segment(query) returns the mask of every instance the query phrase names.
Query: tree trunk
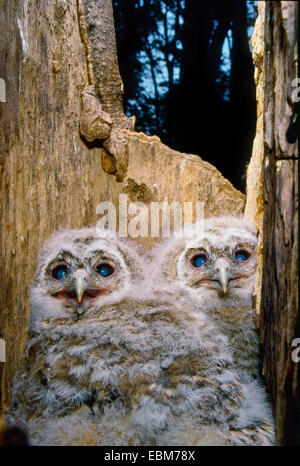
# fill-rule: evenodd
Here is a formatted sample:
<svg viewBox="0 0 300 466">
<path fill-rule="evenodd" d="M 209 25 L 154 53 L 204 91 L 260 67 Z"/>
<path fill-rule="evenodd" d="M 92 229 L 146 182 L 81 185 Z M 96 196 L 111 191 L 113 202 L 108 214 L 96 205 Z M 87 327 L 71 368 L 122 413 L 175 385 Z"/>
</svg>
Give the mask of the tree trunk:
<svg viewBox="0 0 300 466">
<path fill-rule="evenodd" d="M 29 311 L 29 289 L 32 282 L 38 255 L 46 238 L 59 228 L 76 228 L 95 225 L 99 218 L 97 207 L 100 202 L 111 201 L 118 211 L 119 194 L 127 194 L 129 204 L 140 200 L 150 207 L 151 201 L 203 202 L 205 216 L 244 211 L 244 197 L 214 167 L 197 156 L 178 153 L 163 145 L 158 138 L 133 132 L 130 124 L 126 125 L 121 101 L 122 89 L 116 59 L 113 22 L 110 0 L 95 1 L 57 0 L 50 2 L 27 0 L 0 0 L 1 55 L 0 76 L 6 82 L 6 102 L 0 102 L 1 229 L 0 313 L 0 336 L 6 343 L 6 362 L 1 362 L 1 410 L 9 404 L 12 378 L 18 367 L 26 340 Z M 147 247 L 158 238 L 141 239 Z M 108 12 L 104 19 L 98 16 L 100 8 Z M 107 44 L 104 32 L 109 35 Z"/>
<path fill-rule="evenodd" d="M 259 229 L 259 271 L 256 285 L 257 311 L 260 315 L 260 329 L 263 370 L 267 387 L 272 398 L 276 424 L 276 440 L 278 445 L 293 445 L 299 443 L 299 374 L 297 359 L 293 355 L 299 334 L 298 299 L 298 211 L 297 199 L 298 191 L 298 148 L 294 131 L 292 127 L 296 100 L 294 95 L 298 82 L 294 81 L 297 76 L 297 2 L 259 2 L 259 15 L 252 40 L 254 62 L 256 66 L 256 76 L 258 107 L 257 130 L 252 159 L 248 169 L 246 216 L 254 218 Z"/>
<path fill-rule="evenodd" d="M 112 1 L 77 0 L 77 6 L 79 9 L 82 25 L 80 26 L 86 26 L 86 32 L 81 29 L 83 41 L 87 40 L 90 46 L 85 50 L 89 50 L 90 56 L 87 57 L 92 70 L 90 74 L 89 84 L 94 85 L 104 111 L 108 113 L 113 117 L 118 117 L 124 115 L 123 104 L 123 85 L 119 71 L 116 46 L 116 42 L 113 18 L 113 10 Z M 88 37 L 83 37 L 85 32 Z"/>
</svg>

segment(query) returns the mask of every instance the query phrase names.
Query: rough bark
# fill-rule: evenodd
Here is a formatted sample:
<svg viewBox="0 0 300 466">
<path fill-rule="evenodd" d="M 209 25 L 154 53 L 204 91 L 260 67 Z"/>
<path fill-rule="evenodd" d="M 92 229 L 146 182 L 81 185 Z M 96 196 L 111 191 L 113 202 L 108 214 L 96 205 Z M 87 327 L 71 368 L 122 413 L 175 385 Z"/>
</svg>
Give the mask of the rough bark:
<svg viewBox="0 0 300 466">
<path fill-rule="evenodd" d="M 262 164 L 264 148 L 263 142 L 264 114 L 264 88 L 265 78 L 264 55 L 265 51 L 264 28 L 265 2 L 261 1 L 258 4 L 258 16 L 255 25 L 254 33 L 251 38 L 251 44 L 253 61 L 255 66 L 254 78 L 256 87 L 257 113 L 255 139 L 254 137 L 251 159 L 247 168 L 247 179 L 246 202 L 244 215 L 255 223 L 258 233 L 258 268 L 255 289 L 255 295 L 256 311 L 259 315 L 261 296 L 262 262 L 263 244 L 263 195 L 262 172 Z"/>
<path fill-rule="evenodd" d="M 11 380 L 18 367 L 26 339 L 29 310 L 29 288 L 32 281 L 38 255 L 46 238 L 59 228 L 77 228 L 95 225 L 98 219 L 97 206 L 102 201 L 112 201 L 117 207 L 120 193 L 127 193 L 129 203 L 142 200 L 149 206 L 151 201 L 203 201 L 205 215 L 242 212 L 244 207 L 244 196 L 231 185 L 214 167 L 197 156 L 178 153 L 163 145 L 158 138 L 130 131 L 111 124 L 115 114 L 98 91 L 103 82 L 96 64 L 87 60 L 88 47 L 82 42 L 76 0 L 56 0 L 52 2 L 5 0 L 0 2 L 0 28 L 2 35 L 0 46 L 0 77 L 5 80 L 7 88 L 6 102 L 0 102 L 1 229 L 0 313 L 0 337 L 6 340 L 6 362 L 1 364 L 1 410 L 9 403 Z M 91 62 L 95 78 L 96 96 L 90 88 L 89 68 Z M 80 134 L 81 129 L 89 135 L 90 142 Z M 90 50 L 93 55 L 93 39 L 90 39 Z M 102 2 L 93 2 L 97 9 Z M 101 133 L 101 141 L 94 135 Z M 98 58 L 101 64 L 101 49 Z M 86 116 L 84 109 L 91 113 Z"/>
<path fill-rule="evenodd" d="M 266 384 L 272 398 L 276 425 L 276 440 L 278 445 L 299 444 L 299 371 L 297 363 L 292 357 L 294 339 L 299 337 L 298 298 L 298 149 L 297 142 L 289 143 L 286 135 L 294 109 L 291 97 L 295 88 L 292 81 L 297 77 L 297 37 L 296 33 L 297 17 L 297 2 L 259 2 L 259 16 L 252 41 L 254 61 L 257 68 L 256 75 L 258 110 L 257 131 L 253 149 L 253 155 L 248 170 L 246 215 L 256 220 L 259 231 L 259 272 L 256 286 L 257 300 L 257 310 L 260 315 L 260 330 L 263 368 Z"/>
</svg>

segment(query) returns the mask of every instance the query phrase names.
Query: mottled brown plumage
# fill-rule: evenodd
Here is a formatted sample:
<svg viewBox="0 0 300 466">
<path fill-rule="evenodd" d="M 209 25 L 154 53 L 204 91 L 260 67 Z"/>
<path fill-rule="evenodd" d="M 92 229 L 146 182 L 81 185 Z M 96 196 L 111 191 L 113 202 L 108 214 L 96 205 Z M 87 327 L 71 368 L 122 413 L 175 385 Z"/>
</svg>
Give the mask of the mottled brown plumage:
<svg viewBox="0 0 300 466">
<path fill-rule="evenodd" d="M 150 258 L 155 265 L 153 269 L 153 276 L 156 281 L 165 280 L 177 284 L 182 293 L 188 293 L 193 300 L 197 302 L 197 308 L 216 325 L 221 335 L 227 337 L 233 357 L 233 368 L 238 372 L 240 381 L 251 387 L 254 403 L 261 408 L 261 401 L 267 409 L 266 422 L 270 427 L 270 431 L 274 430 L 273 419 L 260 374 L 259 344 L 258 335 L 255 323 L 255 313 L 253 303 L 253 297 L 257 264 L 256 259 L 257 238 L 255 228 L 243 218 L 231 216 L 213 217 L 192 225 L 182 232 L 166 240 L 151 251 Z"/>
<path fill-rule="evenodd" d="M 94 228 L 57 233 L 47 244 L 41 256 L 31 294 L 31 312 L 29 336 L 24 362 L 15 380 L 9 421 L 27 429 L 31 444 L 42 445 L 209 445 L 268 444 L 271 437 L 261 438 L 258 434 L 259 419 L 253 429 L 252 393 L 248 386 L 240 382 L 238 373 L 234 368 L 228 340 L 199 308 L 197 300 L 181 288 L 176 281 L 172 284 L 167 280 L 155 281 L 152 271 L 154 267 L 128 241 L 110 237 L 108 232 L 99 232 Z M 245 436 L 243 429 L 248 429 L 251 434 Z"/>
</svg>

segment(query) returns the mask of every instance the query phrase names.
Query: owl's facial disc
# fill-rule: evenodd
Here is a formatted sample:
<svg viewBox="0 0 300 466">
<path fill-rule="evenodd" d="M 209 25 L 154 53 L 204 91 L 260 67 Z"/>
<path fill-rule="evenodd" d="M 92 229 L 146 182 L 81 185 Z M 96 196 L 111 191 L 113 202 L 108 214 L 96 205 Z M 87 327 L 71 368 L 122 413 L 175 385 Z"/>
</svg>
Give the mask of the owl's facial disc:
<svg viewBox="0 0 300 466">
<path fill-rule="evenodd" d="M 247 267 L 248 259 L 249 261 L 253 253 L 248 248 L 238 247 L 232 252 L 223 253 L 215 259 L 213 254 L 202 250 L 195 252 L 189 257 L 190 270 L 193 270 L 192 274 L 191 287 L 196 288 L 202 287 L 218 291 L 219 297 L 225 297 L 229 295 L 232 288 L 240 288 L 244 280 L 248 278 Z"/>
</svg>

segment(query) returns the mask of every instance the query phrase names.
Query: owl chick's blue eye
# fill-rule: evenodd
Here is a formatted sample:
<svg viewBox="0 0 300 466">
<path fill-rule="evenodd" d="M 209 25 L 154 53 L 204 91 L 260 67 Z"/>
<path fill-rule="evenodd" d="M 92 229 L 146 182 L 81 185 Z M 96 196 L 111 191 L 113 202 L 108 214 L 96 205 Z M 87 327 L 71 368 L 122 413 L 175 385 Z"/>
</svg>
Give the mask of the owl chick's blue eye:
<svg viewBox="0 0 300 466">
<path fill-rule="evenodd" d="M 113 274 L 114 272 L 114 267 L 111 265 L 107 263 L 100 263 L 96 265 L 95 269 L 97 273 L 103 277 L 107 277 Z"/>
<path fill-rule="evenodd" d="M 203 253 L 199 254 L 195 254 L 191 259 L 191 263 L 194 267 L 199 268 L 208 260 L 207 255 Z"/>
<path fill-rule="evenodd" d="M 62 264 L 58 265 L 52 269 L 51 274 L 52 277 L 57 280 L 61 280 L 65 279 L 68 273 L 69 269 L 67 265 L 65 264 Z"/>
<path fill-rule="evenodd" d="M 250 252 L 244 249 L 240 249 L 240 250 L 235 251 L 234 255 L 236 260 L 240 261 L 244 261 L 243 262 L 248 260 L 251 254 Z"/>
</svg>

